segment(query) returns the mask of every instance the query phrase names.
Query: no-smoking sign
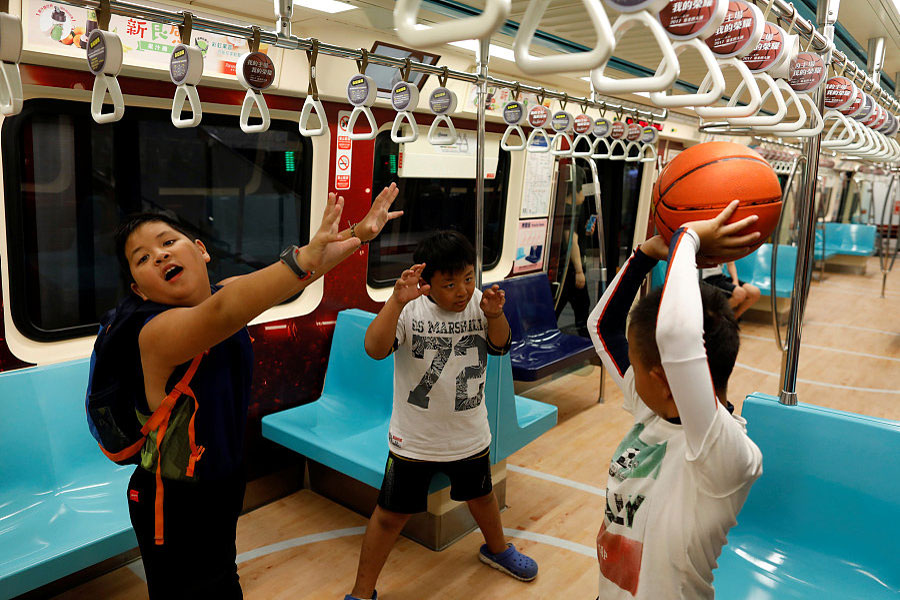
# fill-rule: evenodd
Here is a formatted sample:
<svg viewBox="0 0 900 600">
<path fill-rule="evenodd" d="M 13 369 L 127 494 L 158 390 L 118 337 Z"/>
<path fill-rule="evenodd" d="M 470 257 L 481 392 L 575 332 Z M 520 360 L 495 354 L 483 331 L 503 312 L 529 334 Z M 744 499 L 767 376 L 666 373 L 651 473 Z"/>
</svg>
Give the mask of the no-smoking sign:
<svg viewBox="0 0 900 600">
<path fill-rule="evenodd" d="M 349 123 L 350 111 L 340 111 L 338 122 L 339 126 L 338 131 L 335 164 L 335 190 L 350 190 L 351 174 L 352 148 L 352 141 L 349 137 L 347 127 Z"/>
</svg>

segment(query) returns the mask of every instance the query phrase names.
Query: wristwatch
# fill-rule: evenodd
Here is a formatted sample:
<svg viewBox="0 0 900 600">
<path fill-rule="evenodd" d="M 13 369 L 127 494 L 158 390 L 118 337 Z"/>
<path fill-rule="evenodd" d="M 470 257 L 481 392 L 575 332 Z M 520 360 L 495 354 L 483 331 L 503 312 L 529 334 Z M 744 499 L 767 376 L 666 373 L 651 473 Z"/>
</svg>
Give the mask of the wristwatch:
<svg viewBox="0 0 900 600">
<path fill-rule="evenodd" d="M 280 261 L 290 268 L 301 281 L 308 279 L 315 274 L 315 271 L 306 271 L 298 264 L 297 260 L 300 250 L 299 246 L 292 245 L 285 248 L 280 255 Z"/>
</svg>

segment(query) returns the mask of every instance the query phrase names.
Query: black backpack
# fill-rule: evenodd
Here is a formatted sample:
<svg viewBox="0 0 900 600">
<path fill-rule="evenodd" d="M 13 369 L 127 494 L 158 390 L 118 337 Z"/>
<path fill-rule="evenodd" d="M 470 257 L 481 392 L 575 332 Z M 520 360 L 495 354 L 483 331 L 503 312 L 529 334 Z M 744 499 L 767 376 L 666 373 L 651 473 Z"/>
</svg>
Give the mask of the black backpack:
<svg viewBox="0 0 900 600">
<path fill-rule="evenodd" d="M 196 356 L 183 378 L 143 427 L 136 414 L 137 401 L 144 396 L 144 382 L 141 375 L 138 336 L 141 328 L 147 319 L 171 307 L 166 305 L 141 300 L 130 294 L 101 318 L 101 327 L 95 342 L 90 364 L 90 373 L 85 402 L 88 426 L 104 454 L 111 460 L 122 465 L 139 463 L 141 450 L 148 434 L 166 423 L 175 401 L 187 387 L 203 355 Z"/>
</svg>

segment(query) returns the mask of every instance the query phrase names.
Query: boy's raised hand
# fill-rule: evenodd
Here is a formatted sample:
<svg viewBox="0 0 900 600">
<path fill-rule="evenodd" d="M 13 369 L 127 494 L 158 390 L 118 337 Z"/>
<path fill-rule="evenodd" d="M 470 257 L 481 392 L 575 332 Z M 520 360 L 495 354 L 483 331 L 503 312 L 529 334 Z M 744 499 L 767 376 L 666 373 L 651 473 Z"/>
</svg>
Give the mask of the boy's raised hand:
<svg viewBox="0 0 900 600">
<path fill-rule="evenodd" d="M 655 235 L 640 244 L 639 247 L 642 253 L 651 258 L 658 260 L 667 260 L 668 256 L 668 246 L 663 239 L 661 235 Z"/>
<path fill-rule="evenodd" d="M 362 242 L 367 242 L 376 237 L 381 231 L 387 222 L 401 216 L 404 211 L 388 211 L 388 210 L 399 193 L 396 183 L 391 183 L 389 187 L 385 187 L 379 195 L 374 200 L 372 206 L 364 218 L 360 221 L 355 230 L 355 232 Z"/>
<path fill-rule="evenodd" d="M 343 239 L 339 232 L 339 223 L 344 203 L 344 197 L 329 193 L 324 214 L 319 228 L 308 244 L 301 249 L 299 263 L 304 270 L 321 272 L 330 268 L 339 261 L 349 252 L 353 251 L 361 243 L 358 237 Z"/>
<path fill-rule="evenodd" d="M 422 295 L 426 295 L 430 289 L 430 285 L 421 279 L 421 273 L 425 267 L 425 263 L 413 265 L 410 269 L 405 270 L 395 284 L 393 295 L 397 302 L 403 305 L 417 298 Z"/>
<path fill-rule="evenodd" d="M 483 292 L 480 307 L 482 311 L 488 319 L 498 318 L 503 315 L 503 307 L 505 303 L 505 292 L 499 288 L 499 285 L 495 284 Z"/>
<path fill-rule="evenodd" d="M 733 215 L 739 204 L 738 200 L 734 200 L 714 218 L 706 220 L 686 223 L 682 226 L 692 229 L 697 235 L 700 241 L 700 249 L 698 255 L 704 263 L 709 263 L 709 257 L 739 257 L 745 254 L 748 247 L 752 246 L 760 237 L 760 232 L 754 232 L 744 235 L 739 235 L 741 231 L 759 219 L 758 215 L 751 215 L 734 223 L 727 223 L 728 219 Z"/>
</svg>

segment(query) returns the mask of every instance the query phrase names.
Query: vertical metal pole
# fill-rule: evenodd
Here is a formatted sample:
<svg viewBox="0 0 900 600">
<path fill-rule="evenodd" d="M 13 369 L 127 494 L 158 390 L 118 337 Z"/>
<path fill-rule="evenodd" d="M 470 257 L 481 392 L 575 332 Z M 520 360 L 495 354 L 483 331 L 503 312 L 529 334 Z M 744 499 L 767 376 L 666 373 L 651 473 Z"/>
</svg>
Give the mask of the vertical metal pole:
<svg viewBox="0 0 900 600">
<path fill-rule="evenodd" d="M 885 56 L 885 37 L 879 37 L 868 39 L 867 70 L 870 74 L 876 86 L 880 86 L 880 75 L 883 68 Z"/>
<path fill-rule="evenodd" d="M 805 154 L 807 163 L 799 216 L 800 225 L 798 254 L 787 336 L 787 350 L 783 361 L 779 401 L 786 405 L 796 405 L 798 401 L 796 390 L 798 374 L 802 321 L 812 274 L 816 214 L 815 207 L 815 198 L 821 137 L 821 133 L 807 139 L 805 143 Z M 823 0 L 817 4 L 817 22 L 823 34 L 829 42 L 833 40 L 840 0 Z M 824 86 L 819 86 L 812 100 L 821 114 L 824 107 Z M 826 69 L 832 58 L 830 53 L 825 58 Z"/>
<path fill-rule="evenodd" d="M 490 38 L 479 40 L 479 50 L 477 54 L 478 88 L 476 147 L 476 234 L 475 238 L 476 260 L 475 268 L 476 286 L 480 289 L 482 285 L 482 278 L 484 235 L 484 194 L 485 164 L 485 138 L 487 85 Z"/>
</svg>

